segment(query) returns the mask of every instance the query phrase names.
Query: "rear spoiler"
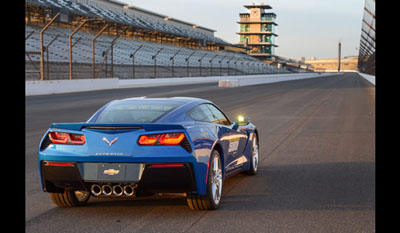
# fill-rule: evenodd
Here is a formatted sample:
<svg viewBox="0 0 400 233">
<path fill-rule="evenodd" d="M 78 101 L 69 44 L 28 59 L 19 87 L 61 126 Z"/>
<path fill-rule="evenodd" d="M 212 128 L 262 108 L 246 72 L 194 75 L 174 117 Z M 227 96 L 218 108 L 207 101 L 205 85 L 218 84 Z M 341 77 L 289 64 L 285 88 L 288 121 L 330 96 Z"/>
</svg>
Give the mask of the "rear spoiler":
<svg viewBox="0 0 400 233">
<path fill-rule="evenodd" d="M 140 124 L 142 123 L 134 124 L 114 124 L 94 123 L 51 123 L 50 128 L 70 130 L 80 131 L 84 128 L 96 129 L 105 130 L 114 130 L 139 129 L 143 129 L 146 131 L 170 130 L 184 130 L 184 126 L 177 124 L 160 124 L 146 123 Z"/>
</svg>

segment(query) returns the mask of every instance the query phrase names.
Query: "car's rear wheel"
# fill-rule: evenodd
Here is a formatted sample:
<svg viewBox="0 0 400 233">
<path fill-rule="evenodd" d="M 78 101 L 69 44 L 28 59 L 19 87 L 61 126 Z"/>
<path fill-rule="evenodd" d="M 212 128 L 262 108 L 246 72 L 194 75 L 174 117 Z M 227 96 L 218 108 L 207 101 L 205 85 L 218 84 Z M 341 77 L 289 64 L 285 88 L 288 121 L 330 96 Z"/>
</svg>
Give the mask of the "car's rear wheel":
<svg viewBox="0 0 400 233">
<path fill-rule="evenodd" d="M 256 175 L 258 170 L 259 160 L 259 147 L 258 138 L 256 134 L 255 133 L 254 138 L 252 144 L 252 149 L 250 163 L 250 168 L 246 173 L 250 175 Z"/>
<path fill-rule="evenodd" d="M 212 210 L 217 209 L 220 203 L 222 192 L 223 179 L 222 174 L 222 165 L 220 156 L 218 151 L 214 150 L 211 157 L 208 171 L 206 195 L 202 195 L 189 193 L 187 195 L 187 201 L 189 208 L 196 210 Z"/>
<path fill-rule="evenodd" d="M 60 207 L 72 207 L 81 206 L 85 204 L 86 204 L 90 197 L 90 193 L 86 191 L 75 191 L 65 190 L 64 193 L 50 193 L 50 196 L 53 203 Z"/>
</svg>

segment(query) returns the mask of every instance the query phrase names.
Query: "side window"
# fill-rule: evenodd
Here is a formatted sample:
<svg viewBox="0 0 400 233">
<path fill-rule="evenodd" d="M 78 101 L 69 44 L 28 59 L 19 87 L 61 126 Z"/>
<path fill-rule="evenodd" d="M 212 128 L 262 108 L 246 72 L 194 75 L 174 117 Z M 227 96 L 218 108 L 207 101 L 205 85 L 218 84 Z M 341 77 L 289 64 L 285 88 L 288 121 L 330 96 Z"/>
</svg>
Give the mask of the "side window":
<svg viewBox="0 0 400 233">
<path fill-rule="evenodd" d="M 215 120 L 211 112 L 208 107 L 204 104 L 202 104 L 198 106 L 189 111 L 188 116 L 194 120 L 198 121 L 202 121 L 206 122 L 215 123 Z"/>
<path fill-rule="evenodd" d="M 230 122 L 222 112 L 213 105 L 209 104 L 207 104 L 207 105 L 210 110 L 212 114 L 214 119 L 215 119 L 214 123 L 217 123 L 225 125 L 229 125 L 231 124 Z"/>
</svg>

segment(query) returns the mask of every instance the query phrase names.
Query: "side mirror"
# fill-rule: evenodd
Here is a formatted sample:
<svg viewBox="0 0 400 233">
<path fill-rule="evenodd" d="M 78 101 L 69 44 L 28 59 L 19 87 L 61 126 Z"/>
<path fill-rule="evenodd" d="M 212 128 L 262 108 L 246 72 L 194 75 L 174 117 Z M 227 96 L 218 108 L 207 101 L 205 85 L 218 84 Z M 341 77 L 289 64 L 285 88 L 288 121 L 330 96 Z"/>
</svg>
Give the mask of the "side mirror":
<svg viewBox="0 0 400 233">
<path fill-rule="evenodd" d="M 237 119 L 234 123 L 232 129 L 235 130 L 240 126 L 244 126 L 249 124 L 250 120 L 248 117 L 244 117 L 240 115 L 239 115 Z"/>
<path fill-rule="evenodd" d="M 248 117 L 238 116 L 238 120 L 237 118 L 239 126 L 244 126 L 249 124 L 250 123 L 250 119 Z"/>
</svg>

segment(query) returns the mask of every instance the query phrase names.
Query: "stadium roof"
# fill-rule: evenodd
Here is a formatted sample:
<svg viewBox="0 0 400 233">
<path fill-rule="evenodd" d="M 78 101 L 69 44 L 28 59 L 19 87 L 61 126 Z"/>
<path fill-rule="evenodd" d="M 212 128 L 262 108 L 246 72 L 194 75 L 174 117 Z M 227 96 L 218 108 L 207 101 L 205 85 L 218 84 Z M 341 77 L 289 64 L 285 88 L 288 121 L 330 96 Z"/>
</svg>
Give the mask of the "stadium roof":
<svg viewBox="0 0 400 233">
<path fill-rule="evenodd" d="M 117 4 L 123 7 L 124 8 L 130 9 L 134 9 L 141 12 L 148 14 L 149 14 L 162 18 L 177 22 L 188 25 L 194 27 L 199 28 L 213 32 L 217 32 L 215 30 L 200 26 L 197 26 L 199 25 L 184 21 L 171 17 L 164 15 L 148 10 L 132 5 L 116 0 L 105 0 L 116 4 Z"/>
<path fill-rule="evenodd" d="M 234 45 L 214 36 L 194 30 L 185 30 L 166 23 L 161 23 L 147 19 L 145 19 L 135 14 L 135 16 L 125 14 L 118 11 L 114 11 L 79 2 L 74 2 L 70 0 L 26 0 L 25 3 L 39 6 L 40 8 L 53 9 L 62 13 L 80 15 L 93 18 L 102 18 L 109 22 L 114 22 L 119 24 L 132 26 L 153 31 L 158 31 L 164 33 L 201 40 L 203 40 L 223 45 L 236 46 Z M 165 18 L 189 25 L 193 28 L 198 28 L 207 30 L 211 30 L 200 26 L 171 18 L 163 15 L 134 7 L 135 10 L 145 11 L 146 13 L 155 15 L 161 17 L 165 20 Z M 123 4 L 120 2 L 112 1 L 112 3 Z"/>
<path fill-rule="evenodd" d="M 244 5 L 244 7 L 246 7 L 248 9 L 255 8 L 268 9 L 272 9 L 272 8 L 271 6 L 262 4 L 258 5 L 252 4 L 254 5 Z"/>
<path fill-rule="evenodd" d="M 262 13 L 262 16 L 275 16 L 276 18 L 276 14 L 271 12 L 266 12 L 268 13 Z M 250 15 L 250 13 L 239 13 L 239 15 Z"/>
</svg>

